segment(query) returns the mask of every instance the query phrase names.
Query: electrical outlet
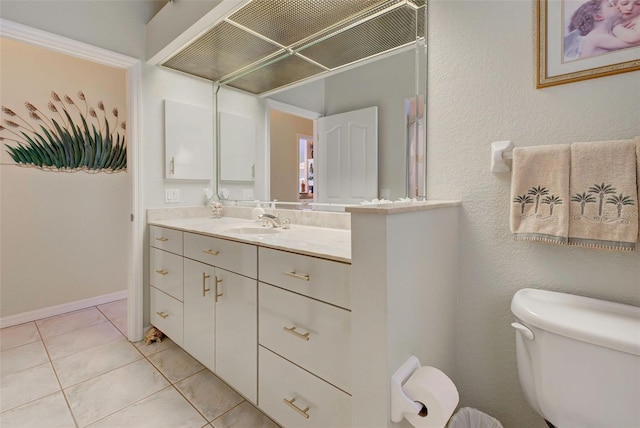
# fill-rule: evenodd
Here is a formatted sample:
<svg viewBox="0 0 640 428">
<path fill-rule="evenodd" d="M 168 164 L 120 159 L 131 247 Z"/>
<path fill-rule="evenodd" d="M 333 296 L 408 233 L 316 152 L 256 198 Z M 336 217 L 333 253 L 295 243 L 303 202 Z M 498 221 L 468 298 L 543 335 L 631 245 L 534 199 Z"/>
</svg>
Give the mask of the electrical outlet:
<svg viewBox="0 0 640 428">
<path fill-rule="evenodd" d="M 243 199 L 248 200 L 253 200 L 253 189 L 243 189 Z"/>
</svg>

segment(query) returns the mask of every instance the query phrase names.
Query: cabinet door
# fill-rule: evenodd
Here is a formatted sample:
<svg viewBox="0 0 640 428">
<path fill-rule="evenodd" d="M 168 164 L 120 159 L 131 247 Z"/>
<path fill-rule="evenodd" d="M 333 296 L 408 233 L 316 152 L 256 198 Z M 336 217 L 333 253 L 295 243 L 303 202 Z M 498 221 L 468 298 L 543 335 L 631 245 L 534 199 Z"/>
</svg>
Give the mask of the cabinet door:
<svg viewBox="0 0 640 428">
<path fill-rule="evenodd" d="M 216 306 L 216 320 L 215 373 L 231 385 L 248 399 L 255 403 L 257 399 L 257 281 L 222 269 L 216 268 L 217 283 Z"/>
<path fill-rule="evenodd" d="M 184 349 L 206 367 L 213 371 L 214 367 L 215 327 L 214 307 L 215 271 L 214 267 L 188 259 L 184 259 Z"/>
<path fill-rule="evenodd" d="M 165 100 L 165 179 L 185 179 L 210 180 L 213 174 L 213 129 L 212 110 L 208 108 L 186 104 L 170 100 Z"/>
<path fill-rule="evenodd" d="M 226 112 L 220 112 L 219 116 L 220 136 L 219 140 L 220 150 L 220 181 L 236 181 L 253 182 L 255 178 L 256 125 L 253 119 L 249 117 L 245 117 Z"/>
</svg>

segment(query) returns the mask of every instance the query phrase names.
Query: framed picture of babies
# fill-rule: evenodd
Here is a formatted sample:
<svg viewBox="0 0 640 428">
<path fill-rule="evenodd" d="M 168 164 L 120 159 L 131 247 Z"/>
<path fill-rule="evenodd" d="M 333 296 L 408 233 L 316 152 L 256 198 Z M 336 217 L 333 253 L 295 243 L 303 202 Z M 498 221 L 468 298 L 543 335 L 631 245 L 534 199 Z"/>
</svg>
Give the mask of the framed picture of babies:
<svg viewBox="0 0 640 428">
<path fill-rule="evenodd" d="M 540 88 L 636 70 L 640 70 L 640 0 L 536 0 L 537 69 L 536 76 L 536 87 Z"/>
</svg>

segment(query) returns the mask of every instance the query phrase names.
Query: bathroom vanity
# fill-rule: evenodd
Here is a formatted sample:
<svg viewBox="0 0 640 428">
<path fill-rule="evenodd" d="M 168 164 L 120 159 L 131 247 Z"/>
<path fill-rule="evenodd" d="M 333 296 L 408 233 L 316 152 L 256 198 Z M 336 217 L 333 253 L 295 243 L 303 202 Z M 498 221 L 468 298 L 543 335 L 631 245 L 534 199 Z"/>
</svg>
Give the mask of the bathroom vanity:
<svg viewBox="0 0 640 428">
<path fill-rule="evenodd" d="M 150 321 L 177 344 L 283 426 L 391 426 L 388 407 L 388 383 L 392 372 L 410 355 L 417 355 L 423 363 L 436 366 L 454 378 L 456 285 L 457 271 L 457 202 L 349 207 L 352 230 L 292 224 L 290 229 L 267 229 L 247 218 L 217 218 L 195 217 L 164 219 L 149 212 L 150 296 Z M 321 219 L 315 223 L 324 224 L 323 213 L 308 213 Z"/>
</svg>

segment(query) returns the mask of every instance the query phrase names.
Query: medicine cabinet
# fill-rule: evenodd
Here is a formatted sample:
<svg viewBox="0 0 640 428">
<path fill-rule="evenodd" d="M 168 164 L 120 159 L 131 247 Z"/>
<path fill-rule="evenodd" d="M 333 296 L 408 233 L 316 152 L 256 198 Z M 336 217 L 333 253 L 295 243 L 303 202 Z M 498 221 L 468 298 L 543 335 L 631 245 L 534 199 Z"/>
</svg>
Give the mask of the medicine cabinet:
<svg viewBox="0 0 640 428">
<path fill-rule="evenodd" d="M 164 103 L 165 117 L 165 179 L 213 180 L 213 111 L 209 108 L 182 103 L 166 99 Z"/>
</svg>

